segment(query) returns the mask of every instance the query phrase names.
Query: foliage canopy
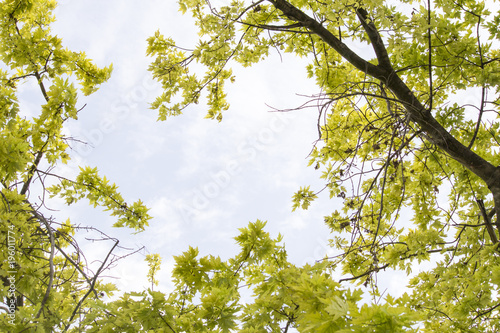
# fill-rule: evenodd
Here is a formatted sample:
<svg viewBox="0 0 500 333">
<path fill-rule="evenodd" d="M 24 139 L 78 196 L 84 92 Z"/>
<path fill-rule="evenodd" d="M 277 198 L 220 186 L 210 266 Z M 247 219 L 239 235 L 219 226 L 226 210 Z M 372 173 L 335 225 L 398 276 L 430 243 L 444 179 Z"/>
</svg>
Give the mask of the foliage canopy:
<svg viewBox="0 0 500 333">
<path fill-rule="evenodd" d="M 70 52 L 49 31 L 55 1 L 9 1 L 1 1 L 1 58 L 6 67 L 1 73 L 1 158 L 2 203 L 0 210 L 2 240 L 7 246 L 10 233 L 16 233 L 16 247 L 24 250 L 15 267 L 9 267 L 8 253 L 4 251 L 0 275 L 5 279 L 4 295 L 9 295 L 8 271 L 16 269 L 20 277 L 16 293 L 16 321 L 9 324 L 8 311 L 0 320 L 14 332 L 30 329 L 59 331 L 150 332 L 286 332 L 294 328 L 301 332 L 500 332 L 498 291 L 500 211 L 499 98 L 500 70 L 499 32 L 500 14 L 497 6 L 471 0 L 407 1 L 357 0 L 277 0 L 237 1 L 179 0 L 180 11 L 194 16 L 200 41 L 190 50 L 158 32 L 148 40 L 148 55 L 154 57 L 149 70 L 165 91 L 151 104 L 162 120 L 182 113 L 191 103 L 207 102 L 207 117 L 221 121 L 229 107 L 224 90 L 226 83 L 235 81 L 231 65 L 252 66 L 275 52 L 287 52 L 310 60 L 307 70 L 320 89 L 309 104 L 317 106 L 320 134 L 309 163 L 321 171 L 326 191 L 302 186 L 293 198 L 294 208 L 307 209 L 317 196 L 326 194 L 343 204 L 343 209 L 328 213 L 324 220 L 332 232 L 331 246 L 340 254 L 300 268 L 289 262 L 281 242 L 264 231 L 265 222 L 256 221 L 241 229 L 236 241 L 242 250 L 226 262 L 215 256 L 200 257 L 195 247 L 177 257 L 173 275 L 176 288 L 170 295 L 150 289 L 124 295 L 116 301 L 104 303 L 96 291 L 100 271 L 90 277 L 78 259 L 78 250 L 71 237 L 77 230 L 70 222 L 55 222 L 44 216 L 41 205 L 34 203 L 28 190 L 35 176 L 43 182 L 53 166 L 68 160 L 67 141 L 61 131 L 65 120 L 77 117 L 77 85 L 83 94 L 90 94 L 110 76 L 111 68 L 98 69 L 81 53 Z M 83 167 L 75 180 L 58 178 L 58 184 L 42 189 L 47 195 L 60 196 L 69 204 L 84 198 L 111 211 L 117 218 L 116 225 L 142 230 L 150 218 L 142 202 L 126 205 L 116 188 L 94 168 Z M 377 273 L 388 268 L 411 273 L 416 263 L 431 262 L 434 267 L 410 279 L 408 295 L 365 304 L 360 286 L 371 286 L 373 301 L 382 297 L 377 287 Z M 16 97 L 16 84 L 35 79 L 46 102 L 34 119 L 21 118 Z M 160 259 L 154 255 L 147 258 L 150 268 L 148 277 L 154 287 Z M 253 291 L 252 301 L 241 300 L 242 289 Z M 201 75 L 192 71 L 194 63 L 206 70 Z M 113 286 L 103 285 L 98 289 L 111 293 Z M 336 281 L 334 273 L 341 271 L 343 278 Z"/>
</svg>

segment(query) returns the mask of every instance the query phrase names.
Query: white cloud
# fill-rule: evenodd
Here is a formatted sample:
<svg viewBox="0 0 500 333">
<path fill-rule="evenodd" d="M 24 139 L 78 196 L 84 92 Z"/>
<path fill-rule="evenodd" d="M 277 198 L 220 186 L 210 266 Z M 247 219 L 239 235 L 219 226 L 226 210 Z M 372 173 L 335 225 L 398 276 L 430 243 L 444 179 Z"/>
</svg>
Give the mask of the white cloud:
<svg viewBox="0 0 500 333">
<path fill-rule="evenodd" d="M 150 224 L 150 230 L 147 231 L 148 249 L 151 251 L 156 252 L 164 246 L 177 240 L 183 235 L 183 231 L 181 227 L 182 220 L 181 217 L 176 209 L 177 203 L 174 201 L 163 197 L 159 197 L 150 204 L 150 214 L 155 218 Z"/>
<path fill-rule="evenodd" d="M 301 186 L 312 184 L 317 191 L 323 184 L 314 168 L 306 168 L 306 158 L 317 135 L 317 111 L 313 109 L 287 113 L 271 113 L 269 105 L 280 108 L 294 108 L 308 100 L 295 93 L 309 94 L 317 91 L 312 81 L 306 79 L 303 60 L 283 54 L 283 63 L 276 53 L 264 62 L 251 68 L 234 67 L 236 82 L 226 88 L 232 108 L 225 113 L 222 123 L 205 119 L 206 107 L 201 104 L 187 109 L 184 115 L 159 123 L 155 122 L 157 115 L 148 105 L 159 92 L 157 84 L 153 84 L 146 69 L 150 60 L 145 55 L 146 39 L 158 29 L 167 36 L 171 36 L 186 48 L 192 46 L 196 35 L 189 15 L 181 16 L 174 1 L 106 1 L 90 0 L 84 1 L 60 1 L 59 16 L 54 31 L 64 39 L 63 43 L 74 50 L 83 50 L 101 66 L 113 63 L 114 71 L 111 79 L 95 94 L 78 102 L 87 105 L 77 123 L 71 123 L 68 133 L 91 143 L 95 147 L 76 154 L 73 163 L 58 170 L 70 178 L 76 175 L 75 164 L 98 166 L 99 170 L 119 186 L 125 198 L 141 198 L 147 203 L 154 218 L 144 233 L 132 236 L 128 230 L 115 230 L 107 226 L 113 220 L 104 215 L 86 211 L 84 205 L 73 211 L 65 210 L 62 215 L 76 213 L 77 219 L 102 227 L 106 223 L 106 231 L 119 238 L 124 245 L 145 244 L 149 252 L 159 252 L 163 258 L 160 287 L 172 288 L 168 277 L 173 266 L 172 256 L 181 253 L 190 245 L 202 247 L 204 253 L 222 254 L 227 257 L 235 254 L 234 236 L 238 234 L 237 228 L 257 219 L 268 220 L 267 229 L 274 238 L 282 231 L 292 261 L 300 264 L 321 258 L 331 250 L 327 245 L 328 232 L 321 217 L 332 212 L 332 201 L 320 199 L 307 211 L 291 212 L 291 195 Z M 120 276 L 119 285 L 126 290 L 138 290 L 146 286 L 147 267 L 141 254 L 123 260 L 111 275 Z M 99 257 L 106 249 L 91 245 L 88 257 Z"/>
</svg>

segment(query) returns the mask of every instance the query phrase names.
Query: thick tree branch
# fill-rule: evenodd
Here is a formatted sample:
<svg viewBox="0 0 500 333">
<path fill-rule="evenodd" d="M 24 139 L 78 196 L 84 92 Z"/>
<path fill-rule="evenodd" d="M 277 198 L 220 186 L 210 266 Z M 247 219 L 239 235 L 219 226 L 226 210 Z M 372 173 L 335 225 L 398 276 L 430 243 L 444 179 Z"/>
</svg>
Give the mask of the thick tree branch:
<svg viewBox="0 0 500 333">
<path fill-rule="evenodd" d="M 500 170 L 465 146 L 454 137 L 431 115 L 430 110 L 426 109 L 414 94 L 396 73 L 393 68 L 386 69 L 379 65 L 374 65 L 363 59 L 349 48 L 318 22 L 285 0 L 268 0 L 289 19 L 300 23 L 318 36 L 335 50 L 346 60 L 364 73 L 382 81 L 395 95 L 407 111 L 412 122 L 418 124 L 430 142 L 440 148 L 451 157 L 466 167 L 483 180 L 497 197 L 496 207 L 500 207 Z M 383 46 L 383 42 L 378 40 L 379 33 L 371 21 L 367 27 L 378 46 Z M 383 58 L 383 51 L 380 47 L 378 51 Z M 364 15 L 360 11 L 358 15 Z"/>
<path fill-rule="evenodd" d="M 335 50 L 350 63 L 358 69 L 378 79 L 385 79 L 388 74 L 386 70 L 367 61 L 362 58 L 348 47 L 347 45 L 342 42 L 333 34 L 318 22 L 285 0 L 269 0 L 277 9 L 281 10 L 286 17 L 291 20 L 300 23 L 305 27 L 318 36 Z"/>
<path fill-rule="evenodd" d="M 419 126 L 424 138 L 479 177 L 485 182 L 493 195 L 497 219 L 496 226 L 500 233 L 500 168 L 493 165 L 470 149 L 472 145 L 466 146 L 460 142 L 433 117 L 431 108 L 426 108 L 399 76 L 391 65 L 390 60 L 379 32 L 373 21 L 369 19 L 368 13 L 362 8 L 357 8 L 356 13 L 371 42 L 379 63 L 375 65 L 361 58 L 320 23 L 306 14 L 302 11 L 285 0 L 268 0 L 290 20 L 299 23 L 319 37 L 342 56 L 345 60 L 364 73 L 381 81 L 395 96 L 400 104 L 404 107 L 408 114 L 408 120 Z M 432 66 L 432 58 L 429 53 L 429 67 Z M 432 67 L 429 71 L 432 77 Z M 495 240 L 489 229 L 493 241 Z M 429 39 L 429 47 L 432 46 Z"/>
<path fill-rule="evenodd" d="M 298 28 L 303 26 L 299 23 L 283 26 L 279 26 L 260 24 L 251 24 L 246 22 L 242 22 L 240 23 L 246 26 L 253 27 L 266 30 L 275 31 L 290 32 L 299 34 L 301 33 L 305 33 L 309 34 L 311 32 L 305 31 L 293 30 L 294 28 Z"/>
<path fill-rule="evenodd" d="M 366 10 L 362 8 L 357 8 L 356 13 L 365 31 L 369 38 L 376 55 L 379 63 L 379 67 L 381 67 L 388 71 L 392 71 L 392 66 L 386 49 L 382 39 L 372 19 L 368 17 L 368 14 Z"/>
</svg>

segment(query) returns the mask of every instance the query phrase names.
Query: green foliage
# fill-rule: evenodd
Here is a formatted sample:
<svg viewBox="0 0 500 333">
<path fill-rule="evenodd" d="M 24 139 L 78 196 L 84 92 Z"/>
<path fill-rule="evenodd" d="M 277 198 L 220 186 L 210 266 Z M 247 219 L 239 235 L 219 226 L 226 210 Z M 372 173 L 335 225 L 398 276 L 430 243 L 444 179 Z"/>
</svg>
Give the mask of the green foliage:
<svg viewBox="0 0 500 333">
<path fill-rule="evenodd" d="M 157 274 L 157 273 L 160 269 L 161 263 L 161 257 L 157 254 L 150 254 L 152 255 L 147 255 L 145 259 L 149 266 L 148 277 L 149 283 L 150 281 L 152 285 L 158 285 L 159 281 L 155 278 Z"/>
<path fill-rule="evenodd" d="M 52 13 L 57 1 L 6 0 L 0 2 L 0 58 L 2 62 L 0 78 L 0 239 L 2 250 L 0 254 L 0 296 L 6 307 L 1 307 L 0 326 L 4 332 L 49 332 L 64 331 L 76 325 L 79 316 L 90 308 L 104 306 L 99 298 L 106 294 L 111 295 L 116 287 L 98 281 L 99 275 L 107 268 L 109 257 L 117 245 L 116 241 L 102 234 L 100 240 L 112 241 L 114 245 L 96 272 L 89 271 L 80 249 L 73 236 L 83 227 L 72 225 L 69 219 L 63 222 L 54 220 L 44 208 L 48 203 L 48 197 L 60 196 L 69 204 L 86 197 L 93 206 L 101 206 L 118 218 L 114 226 L 126 226 L 136 230 L 143 230 L 150 218 L 146 207 L 139 201 L 128 206 L 114 185 L 105 178 L 98 175 L 97 169 L 83 168 L 74 181 L 57 176 L 57 166 L 70 160 L 68 140 L 63 133 L 66 120 L 78 118 L 78 99 L 79 91 L 85 95 L 91 94 L 110 77 L 112 67 L 99 68 L 81 52 L 73 52 L 63 47 L 61 39 L 50 33 L 50 25 L 55 19 Z M 19 108 L 18 87 L 31 81 L 36 84 L 44 101 L 36 114 L 29 116 Z"/>
<path fill-rule="evenodd" d="M 305 210 L 309 207 L 312 201 L 317 198 L 317 196 L 312 190 L 311 191 L 309 185 L 308 187 L 304 187 L 299 189 L 299 190 L 294 196 L 292 202 L 293 202 L 293 206 L 292 211 L 294 211 L 299 207 Z"/>
<path fill-rule="evenodd" d="M 0 180 L 1 184 L 0 235 L 7 248 L 23 249 L 15 259 L 8 251 L 0 253 L 1 296 L 15 307 L 15 322 L 4 312 L 0 317 L 0 326 L 16 331 L 123 332 L 284 332 L 293 328 L 301 332 L 500 332 L 498 297 L 499 288 L 500 172 L 498 105 L 500 88 L 499 11 L 474 0 L 405 1 L 360 0 L 334 1 L 283 0 L 235 1 L 219 7 L 206 0 L 179 0 L 180 12 L 193 15 L 200 39 L 191 50 L 158 32 L 148 40 L 147 55 L 153 58 L 149 70 L 164 90 L 151 105 L 161 120 L 181 114 L 190 104 L 207 103 L 207 118 L 222 120 L 222 114 L 229 109 L 225 91 L 226 83 L 235 81 L 231 66 L 249 67 L 278 51 L 309 59 L 306 71 L 322 92 L 312 99 L 318 106 L 320 137 L 309 159 L 326 184 L 322 190 L 301 187 L 292 199 L 292 210 L 309 208 L 322 191 L 342 206 L 333 212 L 326 212 L 325 223 L 330 228 L 335 256 L 301 266 L 289 262 L 280 236 L 271 239 L 262 220 L 251 223 L 234 239 L 241 250 L 227 260 L 211 255 L 202 256 L 194 246 L 176 257 L 172 276 L 175 288 L 169 293 L 152 290 L 159 282 L 160 256 L 147 255 L 149 290 L 120 294 L 113 301 L 103 302 L 102 295 L 114 296 L 116 289 L 98 280 L 119 241 L 103 236 L 114 244 L 95 274 L 88 273 L 73 237 L 80 227 L 44 217 L 43 203 L 28 194 L 36 178 L 40 180 L 44 196 L 59 197 L 70 205 L 84 198 L 117 218 L 113 226 L 143 231 L 151 217 L 141 201 L 128 205 L 115 186 L 95 168 L 81 167 L 79 175 L 71 181 L 48 172 L 70 158 L 62 131 L 66 119 L 78 119 L 78 94 L 90 95 L 111 75 L 111 66 L 99 69 L 82 53 L 63 49 L 61 39 L 49 33 L 55 1 L 4 0 L 0 2 L 0 58 L 4 64 L 0 74 Z M 408 274 L 408 293 L 396 298 L 379 292 L 376 279 L 384 269 L 400 270 Z M 45 101 L 36 115 L 28 119 L 20 110 L 17 87 L 30 79 L 36 82 Z M 11 275 L 17 280 L 14 294 L 8 289 Z M 46 187 L 40 175 L 55 178 Z M 465 94 L 478 97 L 464 101 Z M 425 262 L 426 271 L 417 267 Z"/>
<path fill-rule="evenodd" d="M 375 280 L 379 271 L 389 268 L 411 273 L 417 263 L 430 262 L 434 267 L 414 277 L 408 284 L 410 294 L 394 301 L 388 296 L 383 304 L 362 306 L 350 321 L 344 310 L 352 307 L 341 292 L 322 297 L 320 285 L 326 288 L 330 280 L 298 281 L 298 294 L 312 281 L 321 281 L 317 287 L 310 286 L 307 305 L 300 304 L 301 315 L 289 308 L 281 309 L 275 289 L 259 291 L 252 307 L 253 318 L 247 317 L 242 322 L 247 331 L 264 331 L 265 324 L 279 314 L 288 316 L 299 331 L 380 332 L 397 331 L 417 323 L 425 331 L 495 332 L 499 330 L 496 279 L 492 278 L 498 267 L 498 231 L 493 221 L 500 216 L 500 157 L 498 153 L 499 58 L 498 9 L 475 1 L 307 1 L 301 0 L 237 1 L 218 6 L 208 1 L 179 1 L 181 13 L 192 13 L 198 27 L 201 41 L 193 50 L 181 49 L 171 40 L 159 52 L 154 41 L 168 40 L 158 32 L 150 41 L 150 55 L 155 57 L 150 70 L 164 86 L 168 99 L 161 95 L 152 106 L 160 109 L 160 118 L 164 119 L 172 91 L 185 97 L 175 115 L 192 103 L 198 103 L 202 90 L 206 91 L 209 103 L 208 117 L 213 118 L 227 109 L 227 103 L 214 104 L 214 91 L 205 83 L 227 81 L 233 65 L 251 66 L 274 52 L 288 52 L 311 60 L 306 71 L 322 91 L 311 101 L 319 105 L 321 137 L 310 157 L 310 164 L 320 171 L 330 198 L 342 203 L 342 208 L 325 217 L 325 223 L 333 232 L 331 244 L 339 254 L 317 270 L 317 278 L 332 268 L 346 276 L 341 280 L 372 287 L 374 300 L 379 294 Z M 294 209 L 307 209 L 322 191 L 305 186 L 299 189 L 292 199 Z M 289 283 L 310 272 L 308 267 L 285 269 Z M 202 64 L 205 69 L 203 80 L 197 81 L 189 71 L 194 63 Z M 252 278 L 272 284 L 264 269 Z M 176 66 L 180 74 L 175 76 L 161 71 Z M 273 300 L 260 301 L 269 292 Z M 266 330 L 279 331 L 277 323 Z M 225 97 L 220 84 L 217 94 Z M 464 95 L 477 97 L 463 100 Z M 374 59 L 363 58 L 370 53 Z"/>
<path fill-rule="evenodd" d="M 65 199 L 68 205 L 72 204 L 83 198 L 88 199 L 89 203 L 95 207 L 102 206 L 107 210 L 112 211 L 110 215 L 119 217 L 113 227 L 120 227 L 126 226 L 142 232 L 148 224 L 148 220 L 151 218 L 147 213 L 148 210 L 140 200 L 137 202 L 128 205 L 117 191 L 117 185 L 109 183 L 109 180 L 105 177 L 99 177 L 97 168 L 84 167 L 86 168 L 80 168 L 80 173 L 74 181 L 66 179 L 61 179 L 60 184 L 52 186 L 48 189 L 52 196 L 59 196 Z"/>
<path fill-rule="evenodd" d="M 240 253 L 225 261 L 211 255 L 200 257 L 197 249 L 192 248 L 175 258 L 176 264 L 173 273 L 176 289 L 168 295 L 149 290 L 139 293 L 125 294 L 119 301 L 111 303 L 107 313 L 96 311 L 89 316 L 90 320 L 85 321 L 89 326 L 88 332 L 113 330 L 117 329 L 121 332 L 143 331 L 178 332 L 229 332 L 236 329 L 240 332 L 281 332 L 280 327 L 295 327 L 304 332 L 411 332 L 412 315 L 408 315 L 405 308 L 395 304 L 379 306 L 358 305 L 361 298 L 361 290 L 349 291 L 335 282 L 330 273 L 331 269 L 326 262 L 298 267 L 288 262 L 285 250 L 279 243 L 280 237 L 273 239 L 264 230 L 265 222 L 257 221 L 241 229 L 240 235 L 235 238 L 240 247 Z M 251 299 L 242 299 L 241 290 L 252 293 Z"/>
</svg>

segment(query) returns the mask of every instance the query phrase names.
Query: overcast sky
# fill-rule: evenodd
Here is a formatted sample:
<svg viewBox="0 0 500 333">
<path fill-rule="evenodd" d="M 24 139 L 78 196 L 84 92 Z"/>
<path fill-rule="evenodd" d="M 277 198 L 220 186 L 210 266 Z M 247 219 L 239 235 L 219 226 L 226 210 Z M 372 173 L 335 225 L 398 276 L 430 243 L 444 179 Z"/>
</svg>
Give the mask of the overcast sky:
<svg viewBox="0 0 500 333">
<path fill-rule="evenodd" d="M 76 176 L 78 165 L 95 166 L 112 181 L 116 183 L 125 199 L 130 202 L 141 199 L 151 208 L 153 219 L 145 232 L 134 235 L 128 230 L 110 228 L 114 220 L 105 213 L 91 208 L 85 203 L 69 207 L 54 203 L 55 215 L 70 218 L 74 224 L 95 226 L 120 240 L 120 245 L 132 248 L 146 246 L 146 253 L 159 253 L 163 259 L 159 289 L 168 292 L 172 287 L 170 276 L 174 255 L 179 255 L 191 245 L 199 248 L 203 255 L 212 254 L 226 259 L 238 253 L 233 239 L 238 233 L 238 229 L 257 219 L 268 221 L 267 230 L 274 237 L 282 233 L 291 262 L 300 265 L 324 257 L 327 252 L 328 231 L 323 222 L 323 216 L 331 214 L 341 203 L 328 199 L 326 193 L 307 210 L 291 212 L 291 197 L 300 187 L 309 185 L 316 191 L 323 187 L 319 171 L 307 166 L 307 157 L 318 137 L 316 110 L 312 109 L 287 113 L 270 112 L 272 107 L 284 109 L 296 107 L 307 100 L 297 94 L 314 94 L 319 90 L 306 76 L 304 66 L 307 62 L 290 56 L 274 54 L 266 61 L 250 69 L 235 68 L 236 82 L 227 90 L 231 107 L 221 123 L 205 119 L 206 107 L 201 104 L 187 109 L 183 115 L 158 123 L 155 111 L 149 109 L 149 104 L 160 93 L 159 86 L 152 81 L 147 68 L 151 59 L 146 57 L 146 39 L 157 30 L 175 39 L 180 47 L 194 46 L 196 36 L 191 19 L 178 13 L 176 1 L 154 0 L 143 1 L 121 0 L 61 1 L 56 13 L 57 21 L 53 27 L 54 33 L 63 38 L 64 45 L 74 51 L 83 51 L 100 66 L 113 65 L 112 78 L 94 95 L 79 100 L 79 107 L 87 104 L 79 119 L 68 124 L 67 134 L 90 144 L 73 146 L 72 163 L 59 169 L 66 176 Z M 144 255 L 138 254 L 124 260 L 111 273 L 119 287 L 125 290 L 141 290 L 147 287 Z M 31 94 L 39 94 L 33 86 L 26 85 L 22 89 L 26 113 L 37 112 L 38 107 Z M 89 259 L 104 258 L 107 245 L 87 243 L 83 248 Z M 402 291 L 401 275 L 389 274 L 382 282 L 393 295 Z"/>
</svg>

